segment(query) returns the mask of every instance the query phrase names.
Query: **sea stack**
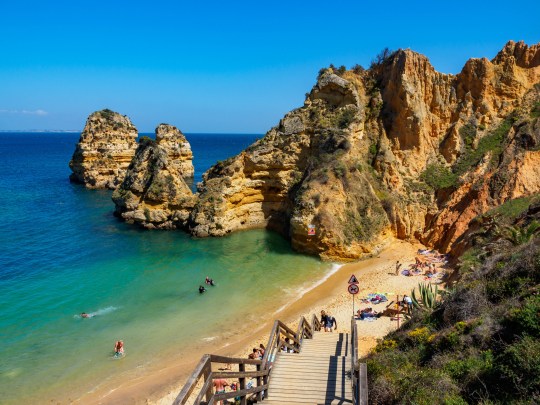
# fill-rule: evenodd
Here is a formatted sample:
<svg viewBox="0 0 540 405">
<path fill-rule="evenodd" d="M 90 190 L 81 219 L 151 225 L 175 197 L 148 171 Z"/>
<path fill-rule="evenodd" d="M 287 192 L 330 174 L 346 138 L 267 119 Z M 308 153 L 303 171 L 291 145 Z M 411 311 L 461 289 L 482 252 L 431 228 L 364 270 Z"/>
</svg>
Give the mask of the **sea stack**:
<svg viewBox="0 0 540 405">
<path fill-rule="evenodd" d="M 156 141 L 146 137 L 141 138 L 138 148 L 123 181 L 113 194 L 112 198 L 115 204 L 115 215 L 128 222 L 136 224 L 149 229 L 168 229 L 185 228 L 189 217 L 189 213 L 194 206 L 194 197 L 190 188 L 184 179 L 193 177 L 194 170 L 192 162 L 192 155 L 190 146 L 183 134 L 176 127 L 161 123 L 156 129 Z"/>
<path fill-rule="evenodd" d="M 174 126 L 166 124 L 161 124 L 155 129 L 156 137 L 156 143 L 166 151 L 168 160 L 170 165 L 177 166 L 176 170 L 183 178 L 192 178 L 194 175 L 193 157 L 190 144 L 180 130 Z"/>
<path fill-rule="evenodd" d="M 128 117 L 107 109 L 93 113 L 89 116 L 69 165 L 73 173 L 69 176 L 72 182 L 83 184 L 86 188 L 95 189 L 115 189 L 122 181 L 129 165 L 135 153 L 137 146 L 136 140 L 138 133 L 137 129 L 132 123 Z"/>
</svg>

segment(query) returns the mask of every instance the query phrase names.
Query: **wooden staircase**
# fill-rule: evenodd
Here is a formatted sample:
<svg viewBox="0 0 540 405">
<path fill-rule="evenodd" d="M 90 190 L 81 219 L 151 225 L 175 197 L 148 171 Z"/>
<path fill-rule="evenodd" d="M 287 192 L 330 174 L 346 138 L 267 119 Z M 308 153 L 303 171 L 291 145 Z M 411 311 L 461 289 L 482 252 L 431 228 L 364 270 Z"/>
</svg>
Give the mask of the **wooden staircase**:
<svg viewBox="0 0 540 405">
<path fill-rule="evenodd" d="M 368 405 L 367 372 L 366 364 L 358 362 L 358 333 L 355 318 L 351 317 L 351 333 L 329 333 L 319 332 L 322 326 L 314 314 L 310 324 L 304 317 L 300 318 L 296 332 L 279 320 L 275 320 L 262 361 L 257 359 L 234 358 L 208 354 L 204 355 L 173 403 L 173 405 L 214 405 L 233 398 L 240 399 L 240 405 L 246 405 L 255 402 L 265 405 L 328 405 L 341 404 Z M 238 381 L 238 390 L 218 393 L 213 390 L 213 381 L 221 378 Z M 223 364 L 231 365 L 227 370 L 223 371 Z M 289 352 L 283 352 L 286 348 Z"/>
<path fill-rule="evenodd" d="M 352 404 L 353 398 L 350 375 L 351 365 L 351 339 L 349 333 L 336 333 L 314 332 L 313 339 L 303 339 L 300 353 L 278 353 L 275 362 L 272 367 L 271 377 L 269 382 L 268 395 L 262 404 L 275 405 L 319 405 Z"/>
</svg>

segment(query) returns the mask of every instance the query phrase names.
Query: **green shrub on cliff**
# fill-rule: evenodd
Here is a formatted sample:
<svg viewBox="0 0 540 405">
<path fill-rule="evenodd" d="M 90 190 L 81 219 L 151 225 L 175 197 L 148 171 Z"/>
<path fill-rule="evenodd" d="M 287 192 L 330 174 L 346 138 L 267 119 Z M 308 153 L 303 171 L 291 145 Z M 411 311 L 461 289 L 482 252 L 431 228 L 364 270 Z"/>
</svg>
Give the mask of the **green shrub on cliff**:
<svg viewBox="0 0 540 405">
<path fill-rule="evenodd" d="M 465 173 L 478 164 L 487 153 L 491 153 L 492 157 L 492 162 L 496 162 L 502 152 L 504 140 L 515 121 L 515 116 L 511 114 L 495 129 L 485 136 L 480 139 L 476 148 L 473 148 L 473 142 L 471 124 L 466 125 L 461 129 L 465 128 L 462 134 L 465 146 L 461 156 L 453 167 L 453 172 L 458 176 Z M 476 135 L 476 128 L 474 131 L 474 138 Z"/>
<path fill-rule="evenodd" d="M 533 118 L 539 118 L 540 116 L 540 102 L 536 102 L 531 109 L 530 113 L 530 117 Z"/>
<path fill-rule="evenodd" d="M 425 171 L 421 174 L 420 179 L 430 186 L 432 188 L 436 190 L 453 187 L 457 184 L 458 176 L 449 169 L 444 166 L 440 164 L 431 164 L 426 167 Z"/>
<path fill-rule="evenodd" d="M 111 110 L 107 108 L 104 109 L 100 111 L 99 112 L 102 117 L 108 120 L 113 119 L 115 113 Z"/>
<path fill-rule="evenodd" d="M 517 246 L 504 242 L 491 222 L 485 221 L 486 228 L 479 231 L 485 238 L 475 240 L 475 246 L 462 255 L 460 268 L 461 278 L 452 290 L 448 292 L 440 306 L 431 313 L 416 311 L 409 322 L 399 330 L 388 335 L 367 358 L 370 396 L 370 402 L 375 404 L 402 403 L 430 404 L 449 403 L 477 404 L 539 403 L 540 396 L 540 237 L 533 236 L 529 241 Z M 540 205 L 535 205 L 511 225 L 524 231 L 540 217 Z"/>
</svg>

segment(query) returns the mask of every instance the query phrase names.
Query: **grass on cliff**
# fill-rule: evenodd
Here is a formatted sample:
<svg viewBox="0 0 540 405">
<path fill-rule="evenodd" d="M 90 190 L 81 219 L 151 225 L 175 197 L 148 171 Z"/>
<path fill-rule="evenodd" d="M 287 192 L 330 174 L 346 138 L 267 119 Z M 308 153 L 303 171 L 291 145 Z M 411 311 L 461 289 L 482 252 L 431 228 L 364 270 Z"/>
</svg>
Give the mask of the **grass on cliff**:
<svg viewBox="0 0 540 405">
<path fill-rule="evenodd" d="M 464 126 L 460 131 L 465 146 L 462 154 L 456 163 L 453 168 L 453 172 L 458 176 L 462 175 L 468 171 L 473 167 L 478 165 L 482 158 L 488 153 L 492 152 L 492 163 L 497 160 L 502 152 L 505 138 L 515 121 L 515 117 L 511 114 L 495 129 L 485 136 L 480 139 L 476 148 L 472 148 L 476 134 L 476 127 L 469 123 Z"/>
<path fill-rule="evenodd" d="M 462 153 L 453 167 L 449 168 L 440 163 L 433 163 L 427 166 L 424 172 L 421 174 L 420 179 L 427 184 L 434 190 L 449 188 L 457 186 L 459 177 L 478 165 L 484 156 L 491 152 L 491 163 L 495 164 L 499 158 L 503 150 L 504 142 L 505 138 L 515 121 L 515 117 L 510 115 L 495 129 L 479 140 L 475 149 L 474 145 L 477 135 L 478 128 L 475 123 L 470 122 L 461 127 L 459 132 L 463 141 L 464 147 Z"/>
<path fill-rule="evenodd" d="M 533 105 L 530 111 L 530 117 L 534 119 L 536 118 L 540 118 L 540 101 L 536 101 Z"/>
<path fill-rule="evenodd" d="M 388 335 L 367 358 L 370 396 L 370 403 L 377 404 L 531 404 L 540 402 L 540 240 L 537 233 L 529 240 L 517 245 L 510 243 L 493 228 L 483 229 L 487 237 L 472 247 L 461 257 L 462 269 L 467 262 L 471 269 L 443 296 L 443 300 L 434 310 L 416 311 L 409 322 L 399 330 Z M 536 205 L 511 226 L 524 229 L 540 217 L 540 206 Z"/>
<path fill-rule="evenodd" d="M 436 190 L 455 186 L 457 182 L 459 176 L 446 167 L 441 164 L 431 164 L 426 167 L 425 171 L 421 174 L 420 179 L 430 186 L 432 188 Z"/>
<path fill-rule="evenodd" d="M 484 216 L 487 217 L 492 217 L 501 216 L 506 219 L 515 220 L 519 216 L 532 204 L 534 204 L 540 201 L 540 195 L 538 194 L 527 196 L 509 200 L 502 204 L 488 211 Z"/>
</svg>

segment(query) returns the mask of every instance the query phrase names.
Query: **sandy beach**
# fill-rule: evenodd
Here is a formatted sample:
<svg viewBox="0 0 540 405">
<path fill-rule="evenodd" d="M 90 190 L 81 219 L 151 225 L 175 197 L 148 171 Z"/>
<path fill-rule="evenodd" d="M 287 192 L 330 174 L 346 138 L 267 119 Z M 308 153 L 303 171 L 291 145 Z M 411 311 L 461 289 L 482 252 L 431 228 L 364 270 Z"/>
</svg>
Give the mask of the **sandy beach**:
<svg viewBox="0 0 540 405">
<path fill-rule="evenodd" d="M 264 322 L 264 326 L 257 332 L 244 337 L 236 343 L 214 353 L 217 354 L 236 357 L 247 357 L 253 347 L 258 347 L 259 343 L 266 344 L 274 320 L 279 319 L 295 329 L 301 315 L 310 320 L 313 314 L 319 315 L 323 309 L 337 319 L 337 332 L 350 332 L 350 322 L 353 311 L 353 297 L 347 292 L 348 281 L 353 273 L 358 279 L 360 290 L 355 299 L 354 305 L 355 311 L 369 306 L 380 313 L 399 295 L 408 294 L 421 282 L 425 281 L 423 276 L 406 277 L 402 275 L 396 276 L 395 271 L 396 261 L 400 261 L 405 266 L 414 262 L 417 250 L 424 247 L 419 244 L 414 244 L 403 241 L 396 240 L 391 243 L 377 256 L 358 262 L 346 264 L 341 267 L 325 281 L 306 293 L 296 301 Z M 397 327 L 397 322 L 388 316 L 383 316 L 373 321 L 357 321 L 359 336 L 359 355 L 364 357 L 376 344 L 378 340 Z M 182 373 L 181 383 L 172 384 L 164 391 L 151 393 L 143 403 L 158 405 L 170 404 L 175 399 L 193 368 L 189 368 Z M 372 293 L 385 293 L 389 301 L 375 305 L 361 302 L 361 299 Z M 137 385 L 149 386 L 163 378 L 158 375 L 146 378 Z M 121 403 L 120 398 L 116 399 L 119 392 L 111 396 L 107 402 Z M 167 369 L 168 373 L 181 372 L 173 367 Z M 131 389 L 135 388 L 132 384 Z"/>
</svg>

